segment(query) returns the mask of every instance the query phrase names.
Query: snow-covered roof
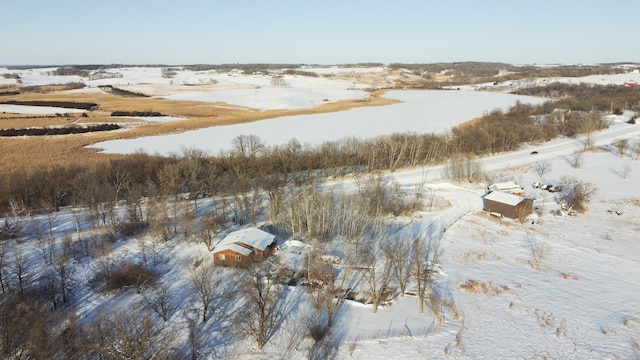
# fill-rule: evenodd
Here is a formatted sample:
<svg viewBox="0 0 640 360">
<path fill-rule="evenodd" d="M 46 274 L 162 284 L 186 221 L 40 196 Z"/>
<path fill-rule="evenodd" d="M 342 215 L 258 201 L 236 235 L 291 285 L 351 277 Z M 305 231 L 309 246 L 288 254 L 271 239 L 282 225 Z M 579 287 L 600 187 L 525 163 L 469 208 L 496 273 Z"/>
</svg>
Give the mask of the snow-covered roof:
<svg viewBox="0 0 640 360">
<path fill-rule="evenodd" d="M 252 226 L 251 228 L 242 229 L 231 233 L 218 243 L 215 250 L 217 251 L 218 247 L 225 245 L 240 243 L 247 245 L 260 250 L 264 250 L 272 243 L 275 238 L 275 236 Z"/>
<path fill-rule="evenodd" d="M 520 185 L 513 181 L 510 181 L 506 182 L 494 183 L 490 185 L 489 186 L 490 189 L 501 190 L 516 189 L 520 189 Z"/>
<path fill-rule="evenodd" d="M 493 191 L 483 196 L 486 201 L 486 199 L 502 203 L 509 205 L 514 206 L 520 203 L 520 202 L 526 198 L 509 193 L 498 191 Z"/>
<path fill-rule="evenodd" d="M 228 244 L 219 246 L 216 246 L 213 251 L 213 253 L 217 253 L 223 251 L 228 250 L 247 256 L 251 254 L 252 250 L 249 249 L 240 245 L 233 243 L 232 244 Z"/>
</svg>

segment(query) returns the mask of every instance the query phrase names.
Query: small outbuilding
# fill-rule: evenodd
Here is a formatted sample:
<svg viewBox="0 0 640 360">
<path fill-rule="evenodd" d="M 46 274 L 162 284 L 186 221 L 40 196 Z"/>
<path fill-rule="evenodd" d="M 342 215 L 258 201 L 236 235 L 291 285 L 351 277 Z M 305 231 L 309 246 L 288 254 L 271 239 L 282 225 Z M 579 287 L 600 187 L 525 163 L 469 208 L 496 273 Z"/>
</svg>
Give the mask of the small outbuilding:
<svg viewBox="0 0 640 360">
<path fill-rule="evenodd" d="M 484 210 L 491 213 L 497 213 L 505 217 L 513 219 L 519 219 L 530 215 L 533 211 L 533 199 L 509 193 L 498 191 L 493 191 L 482 195 Z"/>
<path fill-rule="evenodd" d="M 487 186 L 487 192 L 493 192 L 497 191 L 501 192 L 505 192 L 521 196 L 525 194 L 524 189 L 517 183 L 513 181 L 509 181 L 507 182 L 503 182 L 493 183 Z"/>
<path fill-rule="evenodd" d="M 213 249 L 214 264 L 217 266 L 234 267 L 248 267 L 255 262 L 260 262 L 266 259 L 271 253 L 275 245 L 275 235 L 269 233 L 254 227 L 252 227 L 232 232 L 219 242 Z"/>
</svg>

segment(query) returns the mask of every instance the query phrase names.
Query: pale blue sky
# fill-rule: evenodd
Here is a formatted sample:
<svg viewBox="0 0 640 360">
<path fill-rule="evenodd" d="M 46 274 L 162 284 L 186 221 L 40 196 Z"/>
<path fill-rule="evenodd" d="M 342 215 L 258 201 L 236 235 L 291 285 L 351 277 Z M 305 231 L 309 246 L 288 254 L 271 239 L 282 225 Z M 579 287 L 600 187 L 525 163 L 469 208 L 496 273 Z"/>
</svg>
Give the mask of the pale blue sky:
<svg viewBox="0 0 640 360">
<path fill-rule="evenodd" d="M 261 63 L 336 64 L 366 62 L 393 63 L 420 63 L 466 61 L 492 61 L 516 64 L 586 64 L 608 62 L 640 62 L 639 28 L 640 0 L 591 1 L 555 0 L 524 1 L 520 0 L 359 0 L 261 0 L 193 1 L 132 0 L 0 0 L 0 64 L 132 64 Z"/>
</svg>

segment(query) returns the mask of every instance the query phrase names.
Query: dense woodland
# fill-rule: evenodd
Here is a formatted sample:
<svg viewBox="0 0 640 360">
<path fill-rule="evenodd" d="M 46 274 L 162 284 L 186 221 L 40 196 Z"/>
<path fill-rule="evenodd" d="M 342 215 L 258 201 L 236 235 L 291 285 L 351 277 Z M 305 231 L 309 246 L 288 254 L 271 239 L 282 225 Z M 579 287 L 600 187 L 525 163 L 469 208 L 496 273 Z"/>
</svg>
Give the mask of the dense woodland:
<svg viewBox="0 0 640 360">
<path fill-rule="evenodd" d="M 392 240 L 384 223 L 385 216 L 406 214 L 429 202 L 427 193 L 404 194 L 399 187 L 375 176 L 352 193 L 321 192 L 317 184 L 326 178 L 396 170 L 400 168 L 458 162 L 470 164 L 475 157 L 519 149 L 520 145 L 542 142 L 560 136 L 586 135 L 608 126 L 604 114 L 626 110 L 640 111 L 640 92 L 632 88 L 553 84 L 547 87 L 525 89 L 527 94 L 547 96 L 551 100 L 539 106 L 518 104 L 507 111 L 490 111 L 475 122 L 455 127 L 447 134 L 394 134 L 369 140 L 341 139 L 312 148 L 293 139 L 283 146 L 266 146 L 258 136 L 237 136 L 234 150 L 216 157 L 191 148 L 169 158 L 140 153 L 98 165 L 77 164 L 0 174 L 0 209 L 4 216 L 0 231 L 0 356 L 15 358 L 113 359 L 130 358 L 202 358 L 202 324 L 216 320 L 215 330 L 226 337 L 251 337 L 260 349 L 271 339 L 282 319 L 278 286 L 293 279 L 269 262 L 251 269 L 235 280 L 236 287 L 223 286 L 220 272 L 205 264 L 190 271 L 191 304 L 175 304 L 175 295 L 157 282 L 163 271 L 161 246 L 175 240 L 204 242 L 210 250 L 216 236 L 228 223 L 251 224 L 265 218 L 282 237 L 294 235 L 319 245 L 337 238 L 352 239 L 355 250 L 350 261 L 364 269 L 377 269 L 384 262 L 384 274 L 359 270 L 374 310 L 385 295 L 386 284 L 393 281 L 402 294 L 409 280 L 417 283 L 420 311 L 431 279 L 424 262 L 437 262 L 438 249 L 425 247 L 424 242 Z M 74 312 L 76 282 L 71 264 L 96 258 L 96 269 L 90 285 L 95 291 L 114 292 L 134 291 L 144 296 L 145 308 L 101 315 L 88 322 L 79 321 Z M 327 339 L 340 299 L 350 296 L 347 284 L 334 285 L 309 289 L 310 300 L 320 316 L 310 317 L 305 328 L 318 346 L 311 347 L 309 358 L 327 358 Z M 77 225 L 84 215 L 96 235 L 74 238 L 71 233 L 60 241 L 53 240 L 53 216 L 64 209 L 73 210 Z M 142 264 L 120 263 L 109 257 L 111 246 L 136 234 L 150 234 L 151 243 L 140 242 Z M 178 306 L 196 308 L 197 316 L 183 323 L 189 340 L 180 342 L 166 324 Z M 33 273 L 26 255 L 18 250 L 17 241 L 37 241 L 42 272 Z M 230 309 L 239 302 L 244 305 L 227 320 L 216 317 L 214 309 Z M 215 199 L 216 206 L 195 218 L 201 198 Z M 463 166 L 462 179 L 475 180 L 478 175 L 472 165 Z M 38 214 L 49 223 L 28 221 Z M 433 312 L 447 305 L 433 302 Z M 376 250 L 381 248 L 386 255 L 381 258 Z"/>
</svg>

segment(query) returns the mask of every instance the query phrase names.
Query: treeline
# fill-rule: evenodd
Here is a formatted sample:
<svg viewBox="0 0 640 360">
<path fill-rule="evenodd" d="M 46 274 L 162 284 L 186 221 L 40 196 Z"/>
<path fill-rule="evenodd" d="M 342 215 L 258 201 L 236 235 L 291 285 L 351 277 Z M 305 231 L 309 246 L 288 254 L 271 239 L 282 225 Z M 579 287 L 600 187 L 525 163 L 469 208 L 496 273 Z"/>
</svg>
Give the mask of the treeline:
<svg viewBox="0 0 640 360">
<path fill-rule="evenodd" d="M 45 93 L 53 91 L 60 91 L 80 89 L 84 88 L 86 85 L 81 82 L 69 82 L 69 83 L 49 85 L 39 85 L 27 86 L 20 88 L 20 93 Z"/>
<path fill-rule="evenodd" d="M 472 77 L 481 77 L 494 76 L 498 75 L 500 71 L 508 70 L 509 71 L 516 71 L 520 68 L 509 64 L 504 63 L 482 62 L 457 62 L 453 63 L 440 63 L 418 64 L 391 63 L 388 68 L 397 70 L 402 69 L 407 69 L 419 75 L 423 73 L 440 73 L 447 72 L 447 74 L 460 76 L 464 75 Z"/>
<path fill-rule="evenodd" d="M 548 98 L 557 100 L 554 104 L 557 108 L 561 108 L 582 111 L 606 111 L 613 112 L 617 109 L 624 110 L 631 110 L 636 111 L 640 110 L 640 89 L 636 87 L 632 87 L 617 85 L 601 85 L 595 86 L 588 84 L 570 84 L 555 82 L 548 85 L 525 87 L 519 89 L 515 92 L 520 95 L 527 95 Z"/>
<path fill-rule="evenodd" d="M 22 105 L 29 106 L 57 107 L 64 108 L 77 109 L 86 110 L 90 110 L 94 109 L 98 107 L 97 103 L 82 102 L 60 101 L 41 101 L 37 100 L 31 101 L 27 101 L 12 100 L 0 102 L 0 104 Z"/>
<path fill-rule="evenodd" d="M 195 71 L 202 71 L 215 70 L 221 72 L 227 72 L 233 70 L 239 70 L 246 74 L 251 74 L 255 72 L 266 72 L 287 69 L 296 69 L 302 66 L 299 64 L 279 64 L 257 63 L 250 64 L 218 64 L 220 65 L 208 64 L 184 65 L 182 68 L 186 70 Z"/>
<path fill-rule="evenodd" d="M 30 136 L 60 135 L 79 134 L 83 133 L 107 131 L 116 130 L 122 128 L 116 124 L 99 124 L 101 125 L 83 126 L 55 127 L 41 128 L 10 129 L 4 129 L 0 130 L 0 137 Z"/>
<path fill-rule="evenodd" d="M 567 77 L 579 77 L 597 74 L 606 74 L 627 73 L 629 69 L 613 67 L 609 65 L 603 65 L 581 66 L 577 65 L 540 67 L 536 66 L 516 66 L 504 63 L 480 62 L 457 62 L 451 63 L 413 64 L 394 63 L 388 66 L 392 69 L 407 69 L 429 81 L 436 74 L 444 74 L 452 77 L 446 82 L 437 82 L 441 86 L 449 86 L 521 79 L 532 78 Z M 431 84 L 427 82 L 422 87 L 436 87 L 436 84 Z"/>
<path fill-rule="evenodd" d="M 52 74 L 58 76 L 71 76 L 88 77 L 90 73 L 90 70 L 77 67 L 60 67 L 53 71 L 52 70 Z"/>
<path fill-rule="evenodd" d="M 101 85 L 97 87 L 99 88 L 99 89 L 108 93 L 115 95 L 127 97 L 147 97 L 149 96 L 143 93 L 130 91 L 115 87 L 111 85 Z"/>
<path fill-rule="evenodd" d="M 113 111 L 111 114 L 112 117 L 132 116 L 141 117 L 156 117 L 167 116 L 159 112 L 149 111 Z"/>
</svg>

